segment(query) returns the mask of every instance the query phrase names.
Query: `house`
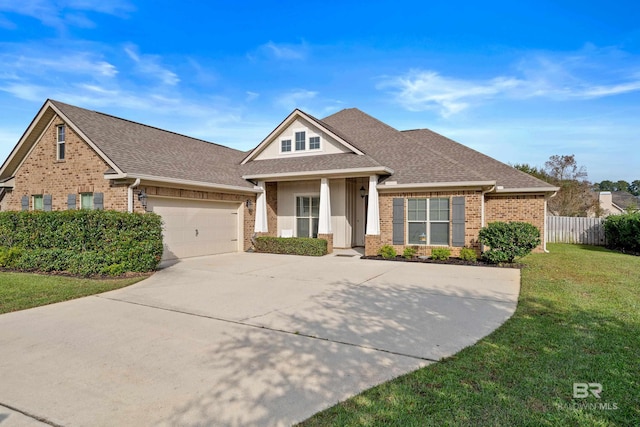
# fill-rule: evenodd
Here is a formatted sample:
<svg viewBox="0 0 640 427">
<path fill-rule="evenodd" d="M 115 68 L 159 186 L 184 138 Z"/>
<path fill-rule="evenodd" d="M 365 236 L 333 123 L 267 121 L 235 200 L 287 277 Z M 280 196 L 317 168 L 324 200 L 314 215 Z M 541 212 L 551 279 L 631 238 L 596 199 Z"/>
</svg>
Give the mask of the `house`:
<svg viewBox="0 0 640 427">
<path fill-rule="evenodd" d="M 406 246 L 417 247 L 422 254 L 429 254 L 432 247 L 449 247 L 455 256 L 463 246 L 478 248 L 478 230 L 491 221 L 528 221 L 544 232 L 547 201 L 557 188 L 427 129 L 399 131 L 356 109 L 345 109 L 321 120 L 296 109 L 250 152 L 244 152 L 52 100 L 46 101 L 0 169 L 0 210 L 54 210 L 88 208 L 136 212 L 153 211 L 162 216 L 165 226 L 165 259 L 248 250 L 253 235 L 313 237 L 327 239 L 330 249 L 364 246 L 366 254 L 375 254 L 382 245 L 391 244 L 401 251 Z"/>
<path fill-rule="evenodd" d="M 606 216 L 610 215 L 623 214 L 630 210 L 637 210 L 640 206 L 640 197 L 635 196 L 625 191 L 603 191 L 598 194 L 601 212 L 601 216 Z"/>
</svg>

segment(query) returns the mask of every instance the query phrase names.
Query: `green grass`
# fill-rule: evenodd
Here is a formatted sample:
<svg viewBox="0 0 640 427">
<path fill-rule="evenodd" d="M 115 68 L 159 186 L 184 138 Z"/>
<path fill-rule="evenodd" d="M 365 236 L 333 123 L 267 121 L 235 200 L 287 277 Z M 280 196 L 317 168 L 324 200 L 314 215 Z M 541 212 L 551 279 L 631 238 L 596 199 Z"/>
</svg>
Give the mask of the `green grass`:
<svg viewBox="0 0 640 427">
<path fill-rule="evenodd" d="M 142 276 L 119 279 L 92 279 L 58 276 L 43 275 L 24 273 L 14 273 L 0 272 L 0 314 L 68 300 L 125 287 L 144 279 L 149 276 Z"/>
<path fill-rule="evenodd" d="M 491 335 L 451 357 L 366 391 L 303 422 L 300 426 L 447 426 L 466 425 L 515 426 L 625 426 L 640 425 L 640 258 L 612 252 L 597 247 L 549 244 L 550 254 L 532 254 L 525 258 L 519 304 L 514 316 Z M 594 382 L 603 384 L 601 398 L 573 399 L 574 382 Z"/>
</svg>

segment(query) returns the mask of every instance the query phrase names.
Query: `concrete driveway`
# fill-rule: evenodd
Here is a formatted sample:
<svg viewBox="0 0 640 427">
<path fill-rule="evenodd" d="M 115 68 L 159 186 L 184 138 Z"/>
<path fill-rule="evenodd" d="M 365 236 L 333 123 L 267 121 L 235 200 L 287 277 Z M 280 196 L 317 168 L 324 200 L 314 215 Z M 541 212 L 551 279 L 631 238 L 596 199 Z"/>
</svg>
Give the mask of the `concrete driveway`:
<svg viewBox="0 0 640 427">
<path fill-rule="evenodd" d="M 342 255 L 317 258 L 241 253 L 184 260 L 131 287 L 95 296 L 0 316 L 0 426 L 37 425 L 36 418 L 49 424 L 66 426 L 145 425 L 287 426 L 370 387 L 450 355 L 486 336 L 513 314 L 518 300 L 519 270 L 371 261 Z"/>
</svg>

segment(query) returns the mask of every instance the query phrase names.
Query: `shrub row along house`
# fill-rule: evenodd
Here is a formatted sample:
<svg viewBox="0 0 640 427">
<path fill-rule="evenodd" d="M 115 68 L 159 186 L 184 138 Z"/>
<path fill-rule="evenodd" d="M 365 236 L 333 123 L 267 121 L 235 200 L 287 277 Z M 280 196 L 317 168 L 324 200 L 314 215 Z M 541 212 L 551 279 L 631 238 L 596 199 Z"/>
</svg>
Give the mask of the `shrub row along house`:
<svg viewBox="0 0 640 427">
<path fill-rule="evenodd" d="M 427 256 L 434 247 L 449 247 L 455 256 L 463 246 L 479 249 L 478 230 L 491 221 L 527 221 L 544 232 L 547 201 L 557 188 L 427 129 L 399 131 L 356 109 L 345 109 L 321 120 L 296 109 L 250 152 L 241 151 L 52 100 L 46 101 L 0 169 L 0 210 L 108 209 L 133 212 L 157 212 L 164 221 L 164 259 L 248 250 L 253 235 L 309 237 L 327 239 L 329 248 L 365 247 L 365 254 L 375 254 L 382 245 L 390 244 L 400 251 L 411 245 Z"/>
</svg>

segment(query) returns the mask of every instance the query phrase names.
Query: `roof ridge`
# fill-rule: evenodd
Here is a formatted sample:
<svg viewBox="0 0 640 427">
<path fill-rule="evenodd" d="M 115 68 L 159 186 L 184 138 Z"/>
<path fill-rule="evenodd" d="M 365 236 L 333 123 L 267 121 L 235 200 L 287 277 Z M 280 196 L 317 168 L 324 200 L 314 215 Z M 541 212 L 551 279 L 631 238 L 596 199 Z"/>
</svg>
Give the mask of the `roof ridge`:
<svg viewBox="0 0 640 427">
<path fill-rule="evenodd" d="M 218 146 L 219 147 L 242 153 L 242 151 L 223 145 L 219 143 L 213 142 L 172 131 L 143 123 L 120 117 L 111 114 L 105 113 L 98 111 L 76 106 L 59 101 L 51 99 L 49 99 L 54 105 L 59 104 L 70 107 L 86 111 L 104 116 L 110 118 L 137 125 L 182 137 L 192 140 Z"/>
</svg>

